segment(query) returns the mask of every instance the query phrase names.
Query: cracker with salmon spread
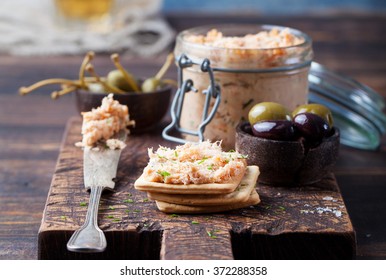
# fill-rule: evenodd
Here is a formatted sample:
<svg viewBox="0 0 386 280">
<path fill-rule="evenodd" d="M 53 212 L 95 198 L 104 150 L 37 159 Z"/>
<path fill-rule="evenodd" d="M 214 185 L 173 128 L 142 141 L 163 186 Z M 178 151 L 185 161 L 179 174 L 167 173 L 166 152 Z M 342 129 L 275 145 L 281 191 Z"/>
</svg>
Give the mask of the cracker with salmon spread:
<svg viewBox="0 0 386 280">
<path fill-rule="evenodd" d="M 208 206 L 223 205 L 241 203 L 247 201 L 256 184 L 259 174 L 259 168 L 256 166 L 248 166 L 245 174 L 237 188 L 233 192 L 225 194 L 216 194 L 212 195 L 202 194 L 171 194 L 156 192 L 148 192 L 148 198 L 154 200 L 161 201 L 169 203 L 185 205 Z"/>
<path fill-rule="evenodd" d="M 245 157 L 237 152 L 233 151 L 227 152 L 222 151 L 220 142 L 211 143 L 207 141 L 199 143 L 188 143 L 178 146 L 174 149 L 163 147 L 159 147 L 155 153 L 152 149 L 148 149 L 149 161 L 142 174 L 136 181 L 134 185 L 135 188 L 142 191 L 175 194 L 224 194 L 233 192 L 239 185 L 245 173 L 247 165 Z"/>
</svg>

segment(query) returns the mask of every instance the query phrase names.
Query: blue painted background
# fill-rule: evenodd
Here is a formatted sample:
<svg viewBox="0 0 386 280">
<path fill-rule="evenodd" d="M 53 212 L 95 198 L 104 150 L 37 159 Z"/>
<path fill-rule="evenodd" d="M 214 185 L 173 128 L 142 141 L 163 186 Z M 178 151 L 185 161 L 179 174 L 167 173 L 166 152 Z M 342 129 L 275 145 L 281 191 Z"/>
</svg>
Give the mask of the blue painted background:
<svg viewBox="0 0 386 280">
<path fill-rule="evenodd" d="M 198 12 L 217 12 L 222 13 L 243 12 L 268 14 L 285 14 L 314 13 L 319 13 L 335 11 L 358 12 L 358 11 L 373 12 L 386 12 L 386 0 L 164 0 L 163 7 L 163 12 L 179 12 L 183 11 Z"/>
</svg>

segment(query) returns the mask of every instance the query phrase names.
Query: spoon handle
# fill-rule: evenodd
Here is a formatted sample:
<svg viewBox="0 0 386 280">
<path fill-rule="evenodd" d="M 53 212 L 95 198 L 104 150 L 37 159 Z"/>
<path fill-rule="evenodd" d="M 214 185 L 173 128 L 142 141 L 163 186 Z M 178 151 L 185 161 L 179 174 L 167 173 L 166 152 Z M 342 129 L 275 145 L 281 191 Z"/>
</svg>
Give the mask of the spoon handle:
<svg viewBox="0 0 386 280">
<path fill-rule="evenodd" d="M 74 252 L 86 252 L 84 253 L 103 252 L 106 248 L 107 244 L 105 236 L 102 230 L 98 227 L 97 220 L 98 211 L 99 203 L 101 196 L 104 187 L 96 186 L 92 186 L 90 192 L 90 198 L 85 221 L 82 227 L 75 231 L 71 237 L 67 244 L 67 250 Z"/>
</svg>

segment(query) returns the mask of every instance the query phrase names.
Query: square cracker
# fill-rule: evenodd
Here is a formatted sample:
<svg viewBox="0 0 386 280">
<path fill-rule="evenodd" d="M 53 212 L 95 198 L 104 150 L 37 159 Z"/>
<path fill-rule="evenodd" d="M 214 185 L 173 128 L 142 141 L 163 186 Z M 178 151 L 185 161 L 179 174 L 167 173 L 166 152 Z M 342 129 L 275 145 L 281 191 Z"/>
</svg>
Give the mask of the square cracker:
<svg viewBox="0 0 386 280">
<path fill-rule="evenodd" d="M 245 172 L 234 178 L 231 182 L 223 183 L 217 183 L 195 184 L 171 184 L 156 182 L 150 182 L 145 180 L 143 174 L 135 181 L 134 185 L 135 189 L 142 191 L 163 193 L 174 194 L 221 194 L 230 193 L 234 191 L 238 186 L 245 173 Z"/>
<path fill-rule="evenodd" d="M 259 168 L 256 166 L 248 166 L 245 174 L 237 188 L 233 192 L 225 194 L 216 194 L 212 195 L 204 194 L 171 194 L 155 192 L 148 192 L 148 197 L 153 200 L 161 201 L 175 204 L 184 205 L 210 206 L 217 205 L 223 205 L 239 203 L 244 202 L 248 199 L 252 191 L 256 184 L 257 179 L 259 174 Z"/>
<path fill-rule="evenodd" d="M 157 207 L 161 212 L 170 213 L 191 214 L 212 213 L 223 212 L 242 208 L 258 204 L 260 202 L 260 198 L 258 194 L 254 188 L 249 197 L 246 201 L 238 203 L 232 204 L 213 206 L 194 206 L 174 204 L 161 201 L 156 201 Z"/>
</svg>

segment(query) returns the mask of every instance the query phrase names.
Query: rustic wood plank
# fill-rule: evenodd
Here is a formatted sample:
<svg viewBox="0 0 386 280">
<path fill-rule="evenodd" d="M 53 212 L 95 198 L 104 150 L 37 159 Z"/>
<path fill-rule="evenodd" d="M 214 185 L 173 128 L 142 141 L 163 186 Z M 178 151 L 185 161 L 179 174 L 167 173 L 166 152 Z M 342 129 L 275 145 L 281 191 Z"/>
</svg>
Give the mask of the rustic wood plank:
<svg viewBox="0 0 386 280">
<path fill-rule="evenodd" d="M 259 205 L 225 213 L 205 215 L 168 215 L 158 211 L 153 201 L 148 201 L 145 194 L 134 189 L 133 184 L 147 164 L 147 148 L 159 145 L 175 145 L 165 142 L 160 136 L 134 135 L 129 136 L 128 145 L 123 151 L 118 169 L 117 180 L 115 190 L 102 194 L 99 216 L 99 225 L 106 235 L 108 248 L 105 252 L 97 254 L 83 254 L 68 252 L 65 246 L 72 232 L 82 225 L 86 211 L 84 203 L 88 201 L 88 194 L 83 185 L 82 150 L 73 145 L 80 140 L 81 119 L 77 116 L 69 121 L 57 166 L 50 189 L 39 234 L 39 259 L 74 258 L 95 258 L 132 259 L 149 258 L 172 259 L 216 259 L 277 258 L 352 258 L 355 254 L 355 234 L 348 214 L 333 175 L 328 176 L 320 183 L 312 187 L 284 188 L 259 185 L 257 189 L 262 201 Z"/>
<path fill-rule="evenodd" d="M 187 218 L 183 217 L 180 223 L 178 217 L 171 222 L 163 222 L 162 225 L 163 231 L 162 236 L 163 236 L 160 255 L 160 259 L 173 260 L 188 260 L 201 260 L 210 259 L 225 260 L 234 259 L 232 251 L 230 231 L 227 223 L 209 222 L 210 219 L 205 219 L 194 217 Z"/>
</svg>

